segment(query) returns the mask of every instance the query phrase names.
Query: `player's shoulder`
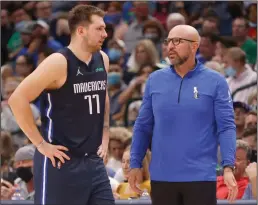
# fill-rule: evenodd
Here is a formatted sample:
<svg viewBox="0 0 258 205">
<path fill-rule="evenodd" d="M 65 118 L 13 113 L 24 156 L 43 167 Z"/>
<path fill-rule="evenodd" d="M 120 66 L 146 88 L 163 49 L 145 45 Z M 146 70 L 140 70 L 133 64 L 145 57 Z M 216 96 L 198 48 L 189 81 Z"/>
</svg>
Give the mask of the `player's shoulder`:
<svg viewBox="0 0 258 205">
<path fill-rule="evenodd" d="M 109 66 L 109 57 L 108 56 L 104 51 L 100 50 L 100 54 L 101 54 L 103 59 L 106 71 L 108 72 Z"/>
<path fill-rule="evenodd" d="M 109 60 L 108 56 L 104 51 L 100 50 L 100 54 L 104 57 L 102 58 L 107 58 L 105 59 Z"/>
<path fill-rule="evenodd" d="M 57 52 L 50 55 L 45 59 L 41 62 L 35 70 L 35 71 L 44 70 L 44 72 L 55 73 L 60 73 L 60 74 L 67 70 L 67 58 L 61 53 L 60 53 Z"/>
<path fill-rule="evenodd" d="M 46 63 L 55 65 L 56 64 L 65 64 L 67 63 L 67 59 L 65 55 L 61 53 L 57 52 L 55 53 L 54 53 L 48 56 L 42 63 Z"/>
</svg>

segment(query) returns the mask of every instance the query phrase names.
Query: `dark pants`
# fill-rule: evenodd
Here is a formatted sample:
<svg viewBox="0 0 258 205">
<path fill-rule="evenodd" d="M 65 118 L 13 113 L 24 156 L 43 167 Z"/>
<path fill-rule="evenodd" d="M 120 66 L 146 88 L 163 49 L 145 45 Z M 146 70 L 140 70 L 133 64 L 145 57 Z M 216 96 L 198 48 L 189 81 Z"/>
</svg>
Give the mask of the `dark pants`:
<svg viewBox="0 0 258 205">
<path fill-rule="evenodd" d="M 207 181 L 199 182 L 165 182 L 151 181 L 151 193 L 152 205 L 217 205 L 216 194 L 216 182 L 205 182 Z"/>
<path fill-rule="evenodd" d="M 104 164 L 102 159 L 95 155 L 80 157 L 80 158 L 71 156 L 71 160 L 65 162 L 60 169 L 53 167 L 51 161 L 36 150 L 34 161 L 34 175 L 35 197 L 35 204 L 52 204 L 59 205 L 64 204 L 79 205 L 113 205 L 115 204 L 109 180 Z"/>
</svg>

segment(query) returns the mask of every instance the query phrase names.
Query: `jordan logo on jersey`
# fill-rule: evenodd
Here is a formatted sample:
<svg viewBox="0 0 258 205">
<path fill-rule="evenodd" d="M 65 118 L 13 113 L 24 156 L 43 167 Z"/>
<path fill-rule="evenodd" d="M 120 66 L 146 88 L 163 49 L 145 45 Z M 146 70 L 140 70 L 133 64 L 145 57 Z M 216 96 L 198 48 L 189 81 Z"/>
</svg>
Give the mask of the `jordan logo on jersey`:
<svg viewBox="0 0 258 205">
<path fill-rule="evenodd" d="M 80 68 L 79 66 L 77 72 L 76 76 L 81 75 L 83 75 L 80 70 Z"/>
</svg>

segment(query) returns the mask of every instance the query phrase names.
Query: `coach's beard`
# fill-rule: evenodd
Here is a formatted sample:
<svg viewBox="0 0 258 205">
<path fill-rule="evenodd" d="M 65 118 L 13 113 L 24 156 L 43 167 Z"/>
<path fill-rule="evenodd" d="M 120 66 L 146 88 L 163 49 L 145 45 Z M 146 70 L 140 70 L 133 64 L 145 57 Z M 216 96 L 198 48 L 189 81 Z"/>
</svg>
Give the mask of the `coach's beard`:
<svg viewBox="0 0 258 205">
<path fill-rule="evenodd" d="M 177 55 L 177 59 L 173 62 L 170 63 L 176 67 L 183 65 L 187 60 L 188 60 L 189 56 L 179 57 L 181 56 Z"/>
</svg>

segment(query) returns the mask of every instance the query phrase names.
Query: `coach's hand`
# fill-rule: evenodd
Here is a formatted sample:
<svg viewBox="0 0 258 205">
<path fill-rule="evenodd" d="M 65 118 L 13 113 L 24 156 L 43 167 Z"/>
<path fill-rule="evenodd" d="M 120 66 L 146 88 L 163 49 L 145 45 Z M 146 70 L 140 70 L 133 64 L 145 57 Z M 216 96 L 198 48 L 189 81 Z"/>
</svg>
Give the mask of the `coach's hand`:
<svg viewBox="0 0 258 205">
<path fill-rule="evenodd" d="M 228 199 L 230 203 L 232 203 L 236 200 L 238 192 L 237 182 L 236 182 L 233 171 L 230 169 L 225 168 L 224 173 L 224 182 L 226 185 L 228 189 L 228 196 L 227 201 Z"/>
<path fill-rule="evenodd" d="M 142 194 L 143 191 L 138 187 L 139 185 L 142 181 L 142 170 L 139 168 L 134 168 L 130 170 L 129 175 L 129 179 L 128 179 L 130 186 L 132 189 L 134 191 L 139 194 Z"/>
<path fill-rule="evenodd" d="M 67 151 L 69 150 L 65 147 L 60 145 L 53 145 L 44 141 L 44 142 L 39 148 L 38 146 L 38 151 L 42 154 L 49 158 L 51 160 L 53 167 L 57 167 L 56 166 L 55 158 L 58 158 L 60 162 L 65 163 L 65 162 L 64 158 L 68 160 L 70 160 L 70 158 L 63 152 L 60 150 Z"/>
</svg>

